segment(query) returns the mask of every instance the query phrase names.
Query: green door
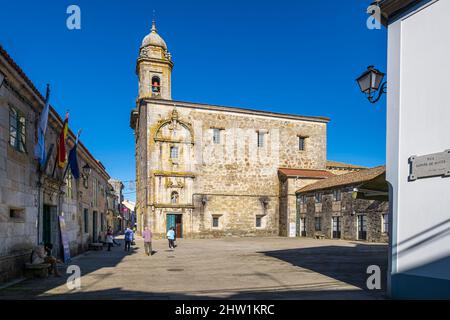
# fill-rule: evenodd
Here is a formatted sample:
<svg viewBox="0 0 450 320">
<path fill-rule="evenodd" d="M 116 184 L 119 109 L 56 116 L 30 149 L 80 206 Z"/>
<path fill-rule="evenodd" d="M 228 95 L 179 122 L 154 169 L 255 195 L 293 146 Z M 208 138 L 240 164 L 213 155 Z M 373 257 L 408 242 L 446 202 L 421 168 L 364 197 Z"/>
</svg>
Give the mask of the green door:
<svg viewBox="0 0 450 320">
<path fill-rule="evenodd" d="M 170 228 L 175 228 L 176 226 L 176 215 L 174 214 L 167 214 L 166 223 L 166 232 L 169 231 Z"/>
</svg>

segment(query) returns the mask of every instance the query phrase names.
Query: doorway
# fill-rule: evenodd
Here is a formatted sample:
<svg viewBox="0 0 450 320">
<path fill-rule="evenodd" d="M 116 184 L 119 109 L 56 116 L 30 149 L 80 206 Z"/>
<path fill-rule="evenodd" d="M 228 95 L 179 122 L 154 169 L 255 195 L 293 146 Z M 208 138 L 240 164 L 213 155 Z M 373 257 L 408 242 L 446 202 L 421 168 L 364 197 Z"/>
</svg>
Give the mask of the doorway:
<svg viewBox="0 0 450 320">
<path fill-rule="evenodd" d="M 358 240 L 367 240 L 367 220 L 365 215 L 358 215 Z"/>
<path fill-rule="evenodd" d="M 341 237 L 341 217 L 332 217 L 332 238 L 335 239 L 340 239 Z"/>
<path fill-rule="evenodd" d="M 166 230 L 167 232 L 170 228 L 174 227 L 175 229 L 176 238 L 181 238 L 183 237 L 182 222 L 182 214 L 167 214 L 166 225 Z"/>
<path fill-rule="evenodd" d="M 93 229 L 92 229 L 93 231 L 92 238 L 93 236 L 92 241 L 93 243 L 97 242 L 98 238 L 97 240 L 97 211 L 93 211 Z"/>
<path fill-rule="evenodd" d="M 300 236 L 302 237 L 306 237 L 306 218 L 300 218 Z"/>
<path fill-rule="evenodd" d="M 58 222 L 57 207 L 55 206 L 47 205 L 43 204 L 43 210 L 42 241 L 43 244 L 52 244 L 53 246 L 52 254 L 55 256 L 60 257 L 60 247 Z"/>
</svg>

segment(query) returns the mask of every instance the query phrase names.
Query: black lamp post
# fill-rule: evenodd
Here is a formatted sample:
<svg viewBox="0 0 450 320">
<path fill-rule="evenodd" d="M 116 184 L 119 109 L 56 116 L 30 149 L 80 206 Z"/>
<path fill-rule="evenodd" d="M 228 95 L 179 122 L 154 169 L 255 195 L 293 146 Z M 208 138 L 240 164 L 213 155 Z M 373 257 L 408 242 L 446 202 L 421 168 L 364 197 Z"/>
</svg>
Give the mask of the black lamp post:
<svg viewBox="0 0 450 320">
<path fill-rule="evenodd" d="M 91 169 L 88 163 L 86 163 L 82 168 L 83 172 L 82 176 L 83 178 L 84 186 L 87 190 L 88 186 L 88 179 L 91 173 Z"/>
<path fill-rule="evenodd" d="M 378 102 L 383 94 L 386 93 L 387 82 L 382 83 L 385 74 L 374 68 L 374 66 L 369 66 L 367 70 L 360 76 L 356 80 L 359 86 L 361 91 L 367 95 L 369 102 L 374 103 Z M 375 95 L 378 91 L 378 95 L 376 98 Z"/>
</svg>

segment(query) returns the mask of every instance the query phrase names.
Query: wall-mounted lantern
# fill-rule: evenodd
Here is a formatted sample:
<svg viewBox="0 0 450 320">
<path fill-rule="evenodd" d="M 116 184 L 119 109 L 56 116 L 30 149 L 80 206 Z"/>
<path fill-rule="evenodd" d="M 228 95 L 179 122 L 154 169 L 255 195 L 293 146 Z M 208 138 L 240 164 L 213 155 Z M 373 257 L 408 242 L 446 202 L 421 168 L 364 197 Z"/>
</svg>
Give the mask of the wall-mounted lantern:
<svg viewBox="0 0 450 320">
<path fill-rule="evenodd" d="M 264 209 L 264 211 L 266 211 L 268 207 L 270 201 L 269 197 L 265 196 L 264 196 L 260 198 L 260 201 Z"/>
<path fill-rule="evenodd" d="M 386 92 L 387 82 L 382 83 L 385 74 L 374 68 L 374 66 L 369 66 L 365 72 L 360 76 L 356 80 L 360 88 L 361 92 L 367 95 L 369 102 L 374 103 L 378 102 L 382 96 Z M 378 95 L 375 99 L 375 95 L 378 91 Z"/>
<path fill-rule="evenodd" d="M 86 189 L 88 189 L 88 179 L 91 173 L 91 169 L 88 163 L 86 163 L 82 168 L 83 174 L 82 172 L 83 184 Z"/>
<path fill-rule="evenodd" d="M 206 195 L 203 195 L 201 199 L 201 202 L 203 206 L 207 206 L 206 205 L 208 201 L 208 199 Z"/>
</svg>

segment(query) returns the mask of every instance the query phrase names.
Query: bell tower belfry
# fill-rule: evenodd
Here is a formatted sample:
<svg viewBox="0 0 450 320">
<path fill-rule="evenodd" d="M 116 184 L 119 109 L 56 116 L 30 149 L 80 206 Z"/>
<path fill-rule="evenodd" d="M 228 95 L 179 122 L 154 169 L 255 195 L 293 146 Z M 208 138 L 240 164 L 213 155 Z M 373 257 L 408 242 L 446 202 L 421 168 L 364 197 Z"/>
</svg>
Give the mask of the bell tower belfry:
<svg viewBox="0 0 450 320">
<path fill-rule="evenodd" d="M 153 20 L 150 33 L 143 39 L 136 65 L 136 72 L 139 82 L 139 94 L 138 98 L 157 98 L 169 100 L 171 99 L 171 76 L 173 65 L 172 59 L 165 42 L 157 32 L 155 20 Z"/>
</svg>

